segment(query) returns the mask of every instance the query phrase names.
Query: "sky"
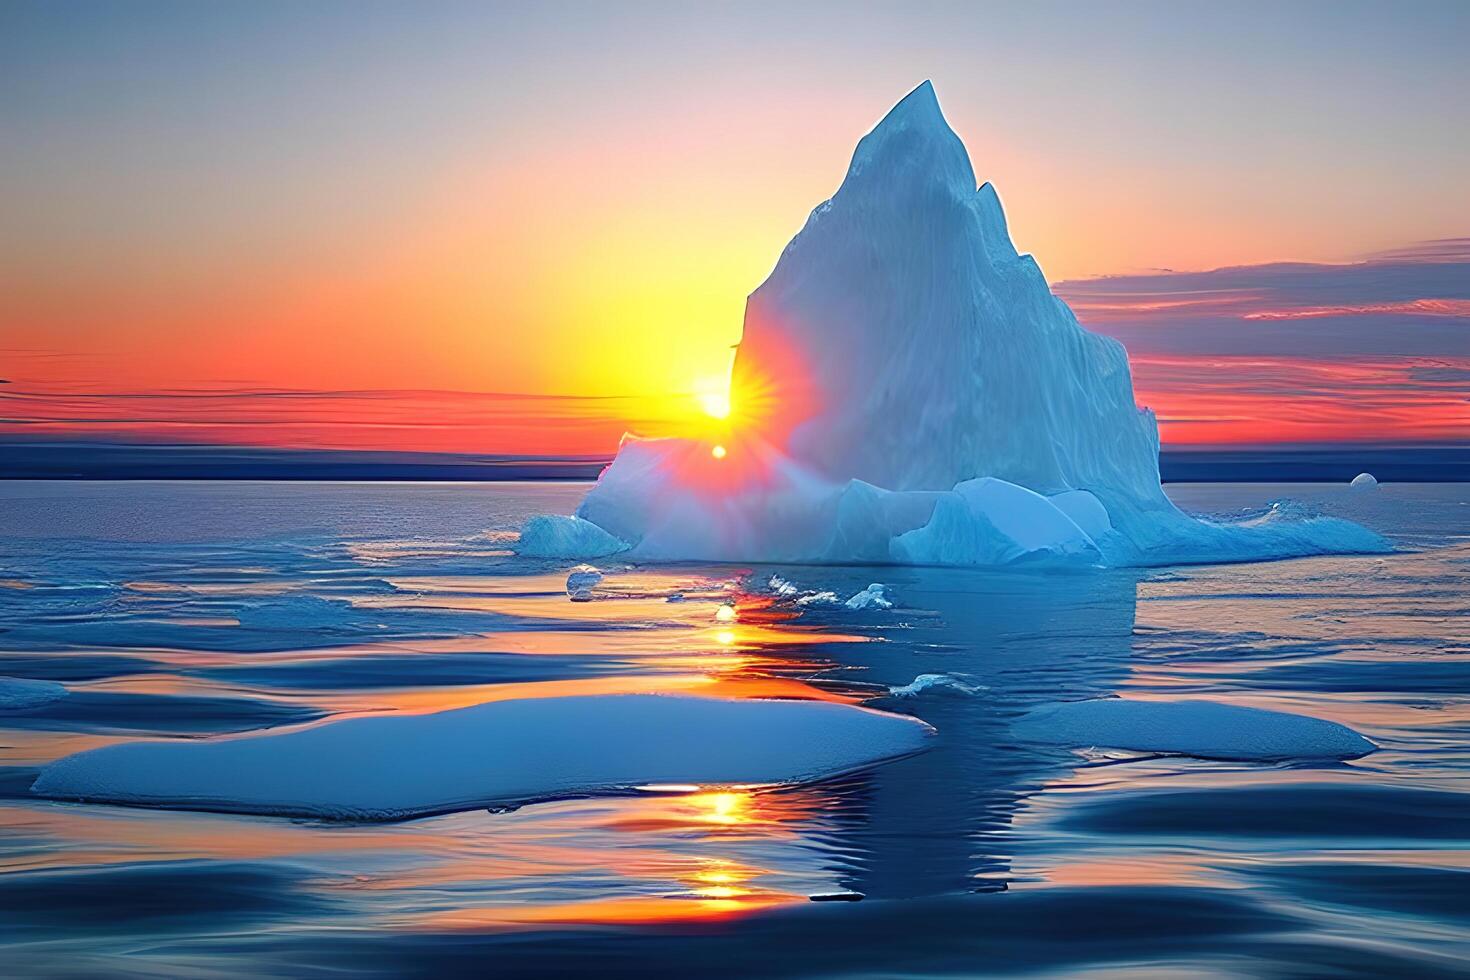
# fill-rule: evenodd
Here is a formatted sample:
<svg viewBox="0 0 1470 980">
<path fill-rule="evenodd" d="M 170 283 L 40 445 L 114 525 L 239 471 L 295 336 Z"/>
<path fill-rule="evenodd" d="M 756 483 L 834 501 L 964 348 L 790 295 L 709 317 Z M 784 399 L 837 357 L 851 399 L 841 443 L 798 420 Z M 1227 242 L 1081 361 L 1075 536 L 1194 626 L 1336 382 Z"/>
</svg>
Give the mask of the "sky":
<svg viewBox="0 0 1470 980">
<path fill-rule="evenodd" d="M 1470 128 L 1462 122 L 1470 87 L 1470 3 L 1237 3 L 292 3 L 0 2 L 0 380 L 0 436 L 111 438 L 288 446 L 579 454 L 611 451 L 623 429 L 656 434 L 695 424 L 703 395 L 724 383 L 745 303 L 811 209 L 836 190 L 857 140 L 906 92 L 928 77 L 982 179 L 998 187 L 1017 247 L 1030 253 L 1085 324 L 1128 345 L 1140 403 L 1156 409 L 1168 445 L 1470 441 Z"/>
</svg>

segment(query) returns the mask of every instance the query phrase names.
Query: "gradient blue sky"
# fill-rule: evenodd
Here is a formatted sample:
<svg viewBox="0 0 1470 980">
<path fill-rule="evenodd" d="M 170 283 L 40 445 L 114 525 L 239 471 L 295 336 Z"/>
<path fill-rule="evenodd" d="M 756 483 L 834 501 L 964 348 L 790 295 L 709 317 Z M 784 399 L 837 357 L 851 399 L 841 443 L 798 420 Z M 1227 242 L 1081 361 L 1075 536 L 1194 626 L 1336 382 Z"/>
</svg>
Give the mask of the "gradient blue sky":
<svg viewBox="0 0 1470 980">
<path fill-rule="evenodd" d="M 1463 121 L 1470 84 L 1470 3 L 791 4 L 0 3 L 0 11 L 0 375 L 41 395 L 275 388 L 312 393 L 401 390 L 638 396 L 684 394 L 724 372 L 744 303 L 809 210 L 834 190 L 857 138 L 918 80 L 930 77 L 981 178 L 999 187 L 1015 239 L 1071 297 L 1089 277 L 1264 266 L 1285 260 L 1336 265 L 1470 232 L 1470 129 Z M 1101 315 L 1084 321 L 1125 336 L 1138 366 L 1140 396 L 1180 419 L 1208 412 L 1164 365 L 1192 357 L 1230 358 L 1241 373 L 1262 353 L 1338 370 L 1349 355 L 1402 372 L 1461 370 L 1470 318 L 1454 304 L 1274 320 L 1246 319 L 1222 349 L 1219 320 Z M 1426 428 L 1364 410 L 1375 437 L 1464 437 L 1453 385 Z M 1319 306 L 1373 306 L 1377 269 L 1345 267 L 1354 284 Z M 1355 412 L 1351 385 L 1320 394 L 1320 371 L 1298 389 L 1330 401 L 1339 439 Z M 1464 264 L 1436 270 L 1426 302 L 1464 299 Z M 66 427 L 73 409 L 42 405 L 27 421 Z M 1217 412 L 1246 439 L 1237 406 Z"/>
</svg>

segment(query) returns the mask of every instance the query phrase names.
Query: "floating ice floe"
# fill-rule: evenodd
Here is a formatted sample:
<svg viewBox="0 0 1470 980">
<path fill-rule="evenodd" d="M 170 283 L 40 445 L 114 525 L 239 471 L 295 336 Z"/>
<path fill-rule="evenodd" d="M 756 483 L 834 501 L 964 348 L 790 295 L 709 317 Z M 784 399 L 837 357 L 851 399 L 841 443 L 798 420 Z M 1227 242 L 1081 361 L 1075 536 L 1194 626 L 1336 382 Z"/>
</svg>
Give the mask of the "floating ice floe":
<svg viewBox="0 0 1470 980">
<path fill-rule="evenodd" d="M 200 740 L 142 741 L 109 746 L 68 756 L 45 767 L 32 792 L 46 798 L 202 810 L 350 820 L 384 820 L 588 794 L 616 793 L 651 784 L 718 786 L 796 783 L 860 769 L 923 749 L 932 729 L 916 719 L 827 702 L 742 700 L 656 695 L 609 695 L 501 701 L 432 714 L 361 717 L 280 734 Z"/>
<path fill-rule="evenodd" d="M 801 607 L 837 606 L 842 604 L 842 599 L 832 590 L 805 590 L 794 583 L 778 575 L 771 575 L 767 583 L 767 589 L 778 598 L 788 600 Z"/>
<path fill-rule="evenodd" d="M 963 695 L 975 695 L 986 689 L 983 685 L 971 683 L 953 675 L 938 673 L 927 673 L 916 676 L 908 685 L 889 687 L 889 695 L 895 697 L 913 697 L 928 691 L 945 692 Z"/>
<path fill-rule="evenodd" d="M 772 575 L 768 581 L 768 588 L 774 595 L 785 598 L 797 595 L 801 591 L 796 585 L 785 579 L 776 575 Z"/>
<path fill-rule="evenodd" d="M 1266 760 L 1304 758 L 1352 759 L 1373 752 L 1376 746 L 1358 733 L 1338 723 L 1295 714 L 1202 701 L 1153 702 L 1108 698 L 1046 705 L 1031 710 L 1014 724 L 1013 733 L 1024 740 L 1077 748 L 1105 748 L 1185 755 L 1222 760 Z"/>
<path fill-rule="evenodd" d="M 1358 489 L 1372 489 L 1378 486 L 1378 481 L 1371 473 L 1363 472 L 1354 477 L 1350 482 L 1350 487 Z"/>
<path fill-rule="evenodd" d="M 576 512 L 639 559 L 969 565 L 1146 566 L 1391 550 L 1385 538 L 1346 520 L 1317 516 L 1282 522 L 1222 523 L 1197 519 L 1177 510 L 1160 485 L 1156 417 L 1136 404 L 1126 352 L 1118 341 L 1088 332 L 1050 288 L 1036 261 L 1013 246 L 997 191 L 988 183 L 979 186 L 966 149 L 947 123 L 927 81 L 898 103 L 858 145 L 836 194 L 814 210 L 764 283 L 751 294 L 730 380 L 733 413 L 719 440 L 683 439 L 626 440 Z M 557 553 L 591 558 L 609 540 L 571 532 L 558 538 Z"/>
<path fill-rule="evenodd" d="M 628 545 L 597 525 L 575 516 L 555 515 L 539 515 L 529 519 L 522 527 L 515 551 L 524 557 L 559 558 L 594 558 L 610 556 L 627 550 Z"/>
<path fill-rule="evenodd" d="M 886 597 L 886 586 L 881 583 L 871 583 L 867 588 L 851 596 L 844 604 L 847 609 L 858 610 L 873 608 L 878 609 L 890 609 L 894 603 Z"/>
<path fill-rule="evenodd" d="M 40 706 L 67 697 L 68 689 L 61 684 L 45 680 L 4 677 L 0 677 L 0 711 L 21 710 Z"/>
<path fill-rule="evenodd" d="M 566 591 L 570 599 L 575 602 L 590 601 L 592 597 L 592 589 L 603 580 L 603 573 L 592 565 L 580 564 L 569 573 L 566 583 Z"/>
</svg>

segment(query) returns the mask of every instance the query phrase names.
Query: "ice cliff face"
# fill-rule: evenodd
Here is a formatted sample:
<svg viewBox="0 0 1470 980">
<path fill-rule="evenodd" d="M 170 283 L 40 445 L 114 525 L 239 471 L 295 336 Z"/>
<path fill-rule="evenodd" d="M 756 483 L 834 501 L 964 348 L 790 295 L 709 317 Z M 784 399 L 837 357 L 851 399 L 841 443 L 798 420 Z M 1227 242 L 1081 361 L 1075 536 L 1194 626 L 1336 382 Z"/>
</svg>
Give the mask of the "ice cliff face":
<svg viewBox="0 0 1470 980">
<path fill-rule="evenodd" d="M 1175 510 L 1159 486 L 1157 423 L 1135 404 L 1126 351 L 1115 341 L 1089 333 L 1050 289 L 1035 261 L 1013 248 L 998 196 L 989 183 L 978 187 L 966 149 L 945 121 L 927 81 L 902 100 L 859 144 L 838 192 L 814 210 L 767 280 L 750 296 L 731 384 L 736 413 L 722 456 L 697 440 L 627 441 L 565 530 L 595 525 L 629 548 L 630 558 L 1006 565 L 1023 562 L 1104 565 L 1259 559 L 1320 552 L 1385 550 L 1383 538 L 1347 522 L 1325 518 L 1222 524 L 1198 521 Z"/>
<path fill-rule="evenodd" d="M 998 196 L 990 183 L 978 187 L 965 147 L 944 120 L 931 85 L 926 81 L 898 104 L 859 144 L 842 185 L 831 200 L 816 208 L 768 278 L 751 296 L 735 367 L 735 390 L 770 364 L 793 363 L 816 414 L 796 425 L 788 444 L 791 455 L 836 480 L 855 478 L 892 490 L 946 490 L 972 477 L 993 476 L 1046 493 L 1081 487 L 1150 502 L 1160 501 L 1157 429 L 1152 415 L 1135 407 L 1126 353 L 1118 342 L 1087 332 L 1051 291 L 1035 261 L 1012 246 Z"/>
</svg>

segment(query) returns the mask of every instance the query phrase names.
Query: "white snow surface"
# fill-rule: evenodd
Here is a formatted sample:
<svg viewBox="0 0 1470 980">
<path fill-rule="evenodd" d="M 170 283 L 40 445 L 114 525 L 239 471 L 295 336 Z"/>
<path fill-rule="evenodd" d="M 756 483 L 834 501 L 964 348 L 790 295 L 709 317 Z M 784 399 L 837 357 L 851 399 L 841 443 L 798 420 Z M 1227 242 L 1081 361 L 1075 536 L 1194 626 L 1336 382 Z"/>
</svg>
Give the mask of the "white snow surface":
<svg viewBox="0 0 1470 980">
<path fill-rule="evenodd" d="M 633 559 L 974 565 L 1049 564 L 1101 566 L 1254 560 L 1320 553 L 1389 551 L 1384 538 L 1346 520 L 1313 516 L 1289 522 L 1217 523 L 1195 519 L 1174 508 L 1160 485 L 1156 418 L 1135 404 L 1128 359 L 1122 344 L 1087 331 L 1050 289 L 1036 261 L 1013 247 L 996 189 L 977 183 L 966 148 L 947 124 L 928 81 L 900 101 L 859 144 L 837 193 L 815 209 L 749 301 L 732 373 L 733 416 L 718 440 L 727 453 L 712 457 L 713 439 L 628 439 L 578 509 L 578 517 L 628 546 Z M 592 558 L 595 535 L 562 533 L 542 552 Z"/>
<path fill-rule="evenodd" d="M 1353 730 L 1335 722 L 1288 713 L 1201 701 L 1154 702 L 1110 698 L 1095 700 L 1057 703 L 1032 709 L 1014 724 L 1013 733 L 1026 740 L 1077 748 L 1106 748 L 1187 755 L 1222 760 L 1266 760 L 1304 758 L 1353 759 L 1374 751 L 1377 746 Z"/>
<path fill-rule="evenodd" d="M 68 693 L 67 687 L 52 681 L 7 677 L 0 677 L 0 711 L 11 710 L 21 710 L 40 706 L 66 697 Z"/>
<path fill-rule="evenodd" d="M 1378 480 L 1372 474 L 1365 472 L 1361 472 L 1350 481 L 1350 487 L 1361 489 L 1370 489 L 1375 488 L 1378 484 Z"/>
<path fill-rule="evenodd" d="M 523 525 L 515 550 L 520 555 L 528 557 L 553 558 L 593 558 L 609 556 L 627 550 L 629 544 L 618 539 L 599 526 L 575 516 L 555 515 L 539 515 L 531 518 Z"/>
<path fill-rule="evenodd" d="M 46 798 L 216 811 L 332 819 L 383 820 L 587 794 L 621 792 L 647 783 L 713 786 L 795 783 L 860 769 L 923 749 L 933 729 L 917 719 L 827 702 L 743 700 L 659 695 L 609 695 L 501 701 L 432 714 L 360 717 L 284 733 L 228 738 L 128 742 L 74 754 L 46 766 L 31 791 Z"/>
</svg>

